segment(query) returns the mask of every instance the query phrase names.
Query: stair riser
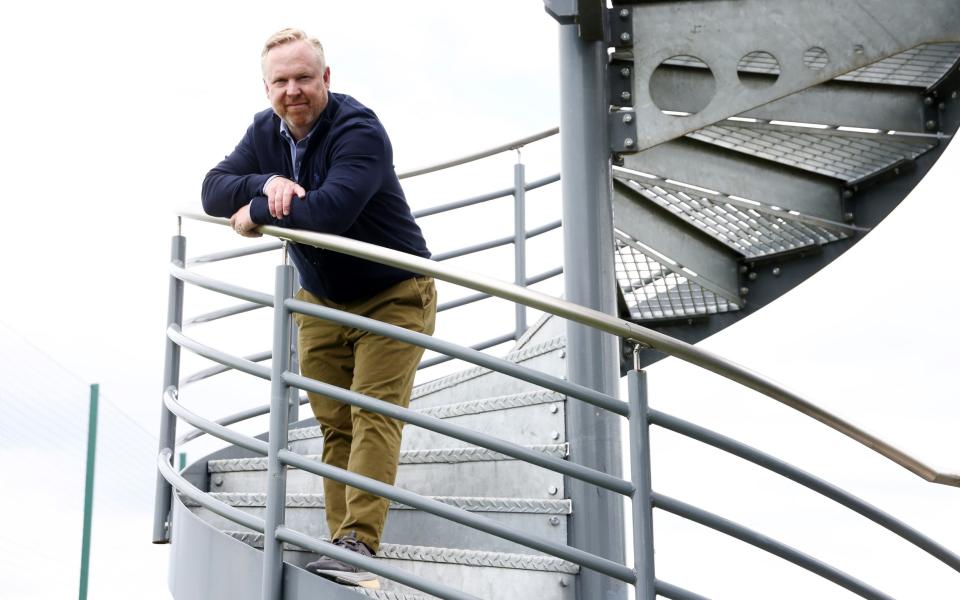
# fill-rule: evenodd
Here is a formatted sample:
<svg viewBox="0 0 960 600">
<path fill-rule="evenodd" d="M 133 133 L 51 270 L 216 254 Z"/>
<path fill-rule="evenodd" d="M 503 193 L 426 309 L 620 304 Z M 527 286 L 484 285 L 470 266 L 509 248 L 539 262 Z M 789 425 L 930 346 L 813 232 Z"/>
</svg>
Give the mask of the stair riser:
<svg viewBox="0 0 960 600">
<path fill-rule="evenodd" d="M 560 401 L 446 418 L 444 421 L 487 434 L 511 442 L 523 445 L 539 445 L 561 443 L 565 442 L 564 411 L 565 402 Z M 461 447 L 465 445 L 463 441 L 408 424 L 403 431 L 402 450 L 415 450 L 441 448 Z M 322 447 L 322 437 L 290 441 L 290 448 L 294 451 L 305 454 L 320 454 Z"/>
<path fill-rule="evenodd" d="M 454 548 L 470 548 L 475 550 L 534 554 L 538 552 L 531 549 L 449 521 L 418 511 L 406 509 L 391 509 L 386 524 L 382 542 Z M 504 525 L 514 531 L 519 531 L 563 544 L 566 543 L 567 518 L 563 515 L 555 515 L 520 513 L 497 513 L 487 512 L 479 514 Z M 285 525 L 310 536 L 329 538 L 323 508 L 287 508 Z M 224 530 L 243 530 L 241 526 L 202 507 L 191 507 L 193 511 L 215 527 Z M 236 507 L 245 512 L 262 518 L 265 513 L 263 507 Z M 549 520 L 555 516 L 559 518 L 559 525 L 552 525 Z"/>
<path fill-rule="evenodd" d="M 471 496 L 545 498 L 563 498 L 563 476 L 554 472 L 514 460 L 457 463 L 403 464 L 399 467 L 397 486 L 423 495 L 434 496 Z M 211 492 L 266 492 L 266 471 L 239 471 L 210 474 Z M 297 469 L 292 469 L 288 472 L 287 493 L 323 493 L 323 478 Z M 550 494 L 552 487 L 557 491 Z"/>
</svg>

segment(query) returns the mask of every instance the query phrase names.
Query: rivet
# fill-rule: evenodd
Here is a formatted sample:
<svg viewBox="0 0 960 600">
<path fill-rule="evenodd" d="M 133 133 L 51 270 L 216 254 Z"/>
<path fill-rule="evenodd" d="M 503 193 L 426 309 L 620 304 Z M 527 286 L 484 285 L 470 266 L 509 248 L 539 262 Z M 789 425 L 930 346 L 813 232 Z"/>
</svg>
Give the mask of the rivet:
<svg viewBox="0 0 960 600">
<path fill-rule="evenodd" d="M 557 516 L 551 516 L 549 520 L 549 523 L 553 526 L 559 526 L 561 521 L 559 517 Z"/>
<path fill-rule="evenodd" d="M 558 492 L 558 488 L 555 486 L 550 486 L 548 489 L 548 493 L 551 495 L 556 495 Z"/>
<path fill-rule="evenodd" d="M 622 32 L 620 36 L 620 40 L 624 42 L 629 42 L 631 39 L 631 34 L 627 32 Z"/>
<path fill-rule="evenodd" d="M 561 587 L 568 587 L 569 585 L 569 581 L 565 578 L 560 578 L 559 583 Z"/>
<path fill-rule="evenodd" d="M 755 281 L 757 278 L 757 273 L 755 272 L 751 272 L 750 274 L 749 272 L 748 279 L 751 281 Z"/>
<path fill-rule="evenodd" d="M 629 9 L 625 8 L 621 8 L 619 12 L 619 16 L 624 19 L 628 17 L 629 17 L 630 13 Z"/>
<path fill-rule="evenodd" d="M 554 414 L 558 413 L 559 409 L 559 408 L 556 404 L 552 404 L 549 409 L 550 413 Z"/>
<path fill-rule="evenodd" d="M 749 294 L 749 288 L 747 287 L 741 287 L 739 291 L 741 296 L 745 296 Z"/>
<path fill-rule="evenodd" d="M 628 148 L 632 147 L 635 145 L 635 141 L 631 138 L 625 138 L 624 142 L 624 146 Z"/>
<path fill-rule="evenodd" d="M 931 106 L 934 102 L 934 98 L 930 96 L 926 96 L 923 101 L 926 106 Z"/>
<path fill-rule="evenodd" d="M 621 94 L 621 99 L 625 101 L 629 101 L 630 100 L 632 96 L 631 92 L 627 91 L 623 91 Z"/>
<path fill-rule="evenodd" d="M 222 486 L 224 481 L 222 475 L 215 475 L 213 479 L 213 484 L 216 486 Z"/>
<path fill-rule="evenodd" d="M 926 123 L 926 128 L 929 130 L 933 130 L 937 129 L 937 122 L 934 120 L 928 120 Z"/>
<path fill-rule="evenodd" d="M 778 277 L 781 273 L 781 268 L 779 267 L 774 267 L 772 270 L 772 274 L 776 277 Z"/>
<path fill-rule="evenodd" d="M 552 431 L 551 435 L 551 439 L 554 440 L 559 440 L 560 436 L 560 433 L 557 431 Z"/>
<path fill-rule="evenodd" d="M 620 73 L 622 77 L 626 78 L 630 76 L 631 71 L 628 67 L 624 67 L 620 69 Z"/>
<path fill-rule="evenodd" d="M 624 124 L 628 124 L 632 122 L 633 120 L 633 115 L 628 113 L 623 116 L 622 120 Z"/>
</svg>

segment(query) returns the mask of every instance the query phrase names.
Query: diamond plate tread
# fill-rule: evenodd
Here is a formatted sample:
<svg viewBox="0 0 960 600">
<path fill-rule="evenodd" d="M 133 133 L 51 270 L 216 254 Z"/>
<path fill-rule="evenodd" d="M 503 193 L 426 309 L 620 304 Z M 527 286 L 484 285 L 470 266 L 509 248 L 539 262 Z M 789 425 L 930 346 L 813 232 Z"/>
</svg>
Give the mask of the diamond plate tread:
<svg viewBox="0 0 960 600">
<path fill-rule="evenodd" d="M 651 320 L 689 317 L 735 311 L 740 307 L 696 283 L 680 268 L 667 265 L 652 252 L 645 252 L 640 244 L 622 232 L 616 231 L 617 248 L 614 254 L 616 279 L 622 290 L 632 318 L 639 320 Z"/>
<path fill-rule="evenodd" d="M 566 397 L 562 394 L 547 390 L 536 391 L 505 395 L 464 402 L 448 404 L 420 409 L 414 409 L 419 413 L 437 418 L 443 419 L 542 404 L 565 401 Z M 319 426 L 292 429 L 288 433 L 288 441 L 296 441 L 323 437 Z"/>
<path fill-rule="evenodd" d="M 356 589 L 350 589 L 359 595 L 380 600 L 434 600 L 435 596 L 427 596 L 416 594 L 411 594 L 398 591 L 369 589 L 357 587 Z"/>
<path fill-rule="evenodd" d="M 922 45 L 835 78 L 836 81 L 841 81 L 887 85 L 928 88 L 937 83 L 953 66 L 960 58 L 960 43 L 937 43 Z M 737 69 L 742 72 L 766 74 L 780 74 L 780 66 L 763 55 L 754 55 L 742 60 Z M 706 64 L 697 58 L 688 56 L 677 56 L 665 61 L 667 65 L 700 68 L 707 68 Z M 825 56 L 822 61 L 814 63 L 826 66 Z"/>
<path fill-rule="evenodd" d="M 491 372 L 492 370 L 482 367 L 474 367 L 426 383 L 415 387 L 411 396 L 411 401 L 443 389 L 448 388 Z M 503 359 L 517 363 L 566 347 L 566 339 L 562 336 L 558 336 L 542 343 L 518 349 L 507 354 Z"/>
<path fill-rule="evenodd" d="M 423 464 L 517 460 L 506 455 L 484 448 L 472 446 L 464 447 L 401 451 L 399 464 Z M 263 457 L 250 458 L 228 459 L 208 461 L 208 473 L 222 473 L 248 471 L 265 471 L 267 467 L 267 458 Z M 528 449 L 558 458 L 566 458 L 568 453 L 568 444 L 546 444 L 542 445 L 524 446 Z M 322 460 L 321 455 L 306 455 L 305 457 L 318 462 Z"/>
<path fill-rule="evenodd" d="M 821 245 L 849 237 L 852 231 L 841 224 L 821 225 L 816 223 L 827 223 L 822 219 L 793 213 L 756 202 L 735 199 L 721 192 L 708 193 L 704 191 L 673 184 L 661 178 L 652 177 L 645 181 L 640 178 L 614 176 L 636 192 L 746 257 L 755 258 L 788 252 L 812 246 Z"/>
<path fill-rule="evenodd" d="M 865 179 L 888 169 L 905 160 L 913 160 L 936 146 L 938 140 L 922 137 L 914 141 L 904 141 L 904 137 L 894 141 L 883 135 L 869 136 L 830 129 L 819 129 L 804 127 L 775 127 L 726 121 L 722 124 L 715 124 L 691 133 L 687 137 L 703 142 L 803 170 L 849 182 Z"/>
<path fill-rule="evenodd" d="M 506 498 L 484 497 L 424 496 L 429 499 L 472 512 L 486 512 L 567 515 L 572 514 L 572 502 L 568 499 Z M 266 503 L 266 493 L 220 493 L 212 492 L 210 496 L 230 506 L 239 507 L 264 507 Z M 286 508 L 325 508 L 325 500 L 323 494 L 287 494 L 286 501 Z M 390 508 L 400 510 L 416 510 L 403 504 L 391 501 Z M 200 506 L 191 500 L 184 498 L 185 506 Z"/>
<path fill-rule="evenodd" d="M 574 563 L 550 556 L 518 553 L 494 552 L 466 549 L 419 546 L 386 543 L 382 543 L 376 556 L 381 558 L 483 567 L 501 568 L 574 574 L 579 573 L 579 566 Z M 228 531 L 227 534 L 254 547 L 263 548 L 263 534 L 252 532 Z M 284 550 L 301 550 L 296 545 L 284 543 Z"/>
</svg>

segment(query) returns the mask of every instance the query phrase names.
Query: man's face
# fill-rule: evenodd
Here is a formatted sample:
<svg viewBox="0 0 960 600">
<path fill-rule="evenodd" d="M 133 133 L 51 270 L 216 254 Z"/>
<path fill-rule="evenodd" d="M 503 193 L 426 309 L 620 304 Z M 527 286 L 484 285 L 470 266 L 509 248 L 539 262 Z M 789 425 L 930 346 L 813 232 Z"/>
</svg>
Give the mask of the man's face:
<svg viewBox="0 0 960 600">
<path fill-rule="evenodd" d="M 313 47 L 304 41 L 295 41 L 272 48 L 267 54 L 264 63 L 264 80 L 266 92 L 274 111 L 285 123 L 298 140 L 308 133 L 328 103 L 328 93 L 330 72 L 328 68 L 322 68 Z"/>
</svg>

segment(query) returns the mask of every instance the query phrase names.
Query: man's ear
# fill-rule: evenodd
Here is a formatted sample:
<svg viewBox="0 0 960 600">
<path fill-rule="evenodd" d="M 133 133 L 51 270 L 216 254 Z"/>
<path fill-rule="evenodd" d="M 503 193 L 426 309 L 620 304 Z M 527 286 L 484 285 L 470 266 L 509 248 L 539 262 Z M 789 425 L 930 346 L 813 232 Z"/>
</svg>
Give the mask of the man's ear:
<svg viewBox="0 0 960 600">
<path fill-rule="evenodd" d="M 266 81 L 267 80 L 263 80 L 263 81 L 265 93 L 269 98 L 269 86 Z"/>
<path fill-rule="evenodd" d="M 324 71 L 323 76 L 323 81 L 326 86 L 329 87 L 330 83 L 330 70 L 329 66 L 327 66 Z"/>
</svg>

